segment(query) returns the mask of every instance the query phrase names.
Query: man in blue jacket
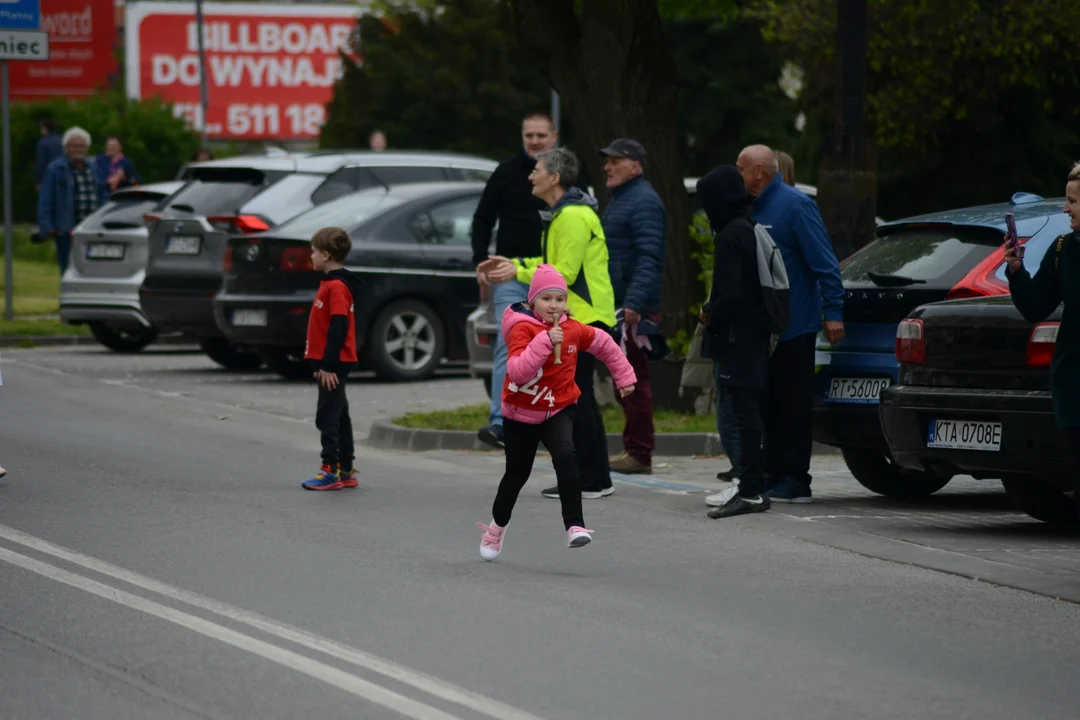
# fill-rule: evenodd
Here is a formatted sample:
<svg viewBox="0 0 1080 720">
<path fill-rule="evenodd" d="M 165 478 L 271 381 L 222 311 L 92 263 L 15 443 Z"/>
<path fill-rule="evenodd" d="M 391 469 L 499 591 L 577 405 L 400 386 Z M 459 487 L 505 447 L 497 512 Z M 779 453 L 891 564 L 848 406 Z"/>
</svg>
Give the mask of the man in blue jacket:
<svg viewBox="0 0 1080 720">
<path fill-rule="evenodd" d="M 53 160 L 46 168 L 38 201 L 38 213 L 39 233 L 44 238 L 50 237 L 55 240 L 61 275 L 65 272 L 68 265 L 71 246 L 71 232 L 80 222 L 108 201 L 108 191 L 105 179 L 87 158 L 91 142 L 89 133 L 78 127 L 71 127 L 63 136 L 64 155 Z"/>
<path fill-rule="evenodd" d="M 598 152 L 605 160 L 606 184 L 612 195 L 602 219 L 609 255 L 609 270 L 617 309 L 622 309 L 627 333 L 625 345 L 628 359 L 638 377 L 635 393 L 628 398 L 618 398 L 624 409 L 626 420 L 623 436 L 624 452 L 610 461 L 611 471 L 649 474 L 655 445 L 652 400 L 649 378 L 649 359 L 629 334 L 643 318 L 658 322 L 662 293 L 666 240 L 666 210 L 658 194 L 642 176 L 647 152 L 636 140 L 620 138 Z"/>
<path fill-rule="evenodd" d="M 745 148 L 740 154 L 736 165 L 753 200 L 753 218 L 768 231 L 778 246 L 786 267 L 790 287 L 791 325 L 781 336 L 769 363 L 768 396 L 765 411 L 766 476 L 772 502 L 811 503 L 812 404 L 814 387 L 816 334 L 822 329 L 823 317 L 826 339 L 833 345 L 844 337 L 843 313 L 844 291 L 837 259 L 816 203 L 802 192 L 783 182 L 775 153 L 768 147 L 758 145 Z"/>
</svg>

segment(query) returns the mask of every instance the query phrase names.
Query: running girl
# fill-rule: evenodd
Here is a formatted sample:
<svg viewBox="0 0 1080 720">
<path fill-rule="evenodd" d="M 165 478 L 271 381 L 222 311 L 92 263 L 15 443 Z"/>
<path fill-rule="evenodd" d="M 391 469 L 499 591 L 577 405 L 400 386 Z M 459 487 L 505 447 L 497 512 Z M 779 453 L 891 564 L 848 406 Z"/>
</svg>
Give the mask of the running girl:
<svg viewBox="0 0 1080 720">
<path fill-rule="evenodd" d="M 573 445 L 573 427 L 577 401 L 581 393 L 574 380 L 578 353 L 583 350 L 601 359 L 608 367 L 622 396 L 633 393 L 636 378 L 633 369 L 610 336 L 605 332 L 570 319 L 566 312 L 567 284 L 562 275 L 550 265 L 541 265 L 533 276 L 528 294 L 528 304 L 518 303 L 509 307 L 501 320 L 508 351 L 507 374 L 502 396 L 505 442 L 506 468 L 493 505 L 493 519 L 490 525 L 477 524 L 484 531 L 479 552 L 484 560 L 493 560 L 500 554 L 513 507 L 530 475 L 540 441 L 551 454 L 557 478 L 564 523 L 570 549 L 589 544 L 592 531 L 584 528 L 580 474 Z"/>
</svg>

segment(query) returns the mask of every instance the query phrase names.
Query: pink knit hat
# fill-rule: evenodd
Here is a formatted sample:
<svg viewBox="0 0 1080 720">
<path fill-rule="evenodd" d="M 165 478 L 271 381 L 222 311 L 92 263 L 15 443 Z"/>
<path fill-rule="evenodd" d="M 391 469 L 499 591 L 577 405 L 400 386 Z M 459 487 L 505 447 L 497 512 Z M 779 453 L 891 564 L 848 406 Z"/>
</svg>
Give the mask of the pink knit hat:
<svg viewBox="0 0 1080 720">
<path fill-rule="evenodd" d="M 528 303 L 531 306 L 537 297 L 546 291 L 551 290 L 560 290 L 564 295 L 568 293 L 565 279 L 552 265 L 544 264 L 538 267 L 533 276 L 528 293 Z"/>
</svg>

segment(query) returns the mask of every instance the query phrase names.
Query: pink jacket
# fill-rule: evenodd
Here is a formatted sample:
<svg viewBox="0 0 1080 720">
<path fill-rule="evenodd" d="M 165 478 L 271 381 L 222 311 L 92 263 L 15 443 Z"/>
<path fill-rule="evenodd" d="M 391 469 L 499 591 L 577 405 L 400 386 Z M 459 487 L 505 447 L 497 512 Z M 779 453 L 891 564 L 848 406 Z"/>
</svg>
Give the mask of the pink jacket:
<svg viewBox="0 0 1080 720">
<path fill-rule="evenodd" d="M 553 348 L 548 331 L 554 325 L 541 319 L 523 302 L 508 307 L 502 319 L 502 332 L 509 349 L 506 380 L 503 389 L 502 409 L 504 417 L 527 424 L 539 424 L 576 402 L 581 392 L 574 381 L 578 350 L 588 352 L 607 364 L 618 389 L 634 385 L 637 380 L 633 369 L 614 340 L 605 332 L 571 320 L 565 313 L 560 321 L 565 333 L 561 365 L 554 365 Z"/>
</svg>

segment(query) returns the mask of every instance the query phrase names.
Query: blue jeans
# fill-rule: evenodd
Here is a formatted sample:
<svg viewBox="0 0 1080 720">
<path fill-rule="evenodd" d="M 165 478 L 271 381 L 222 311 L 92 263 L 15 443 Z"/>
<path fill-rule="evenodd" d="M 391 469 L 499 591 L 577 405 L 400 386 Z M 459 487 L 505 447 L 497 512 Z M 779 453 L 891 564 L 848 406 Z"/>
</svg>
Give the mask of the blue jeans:
<svg viewBox="0 0 1080 720">
<path fill-rule="evenodd" d="M 56 235 L 54 239 L 56 247 L 56 251 L 61 277 L 68 267 L 70 259 L 72 240 L 72 235 L 69 233 L 62 233 Z"/>
<path fill-rule="evenodd" d="M 501 408 L 501 398 L 506 372 L 506 364 L 508 356 L 508 350 L 503 337 L 501 324 L 503 315 L 508 307 L 515 303 L 527 301 L 528 286 L 516 281 L 494 285 L 492 289 L 496 322 L 498 327 L 493 355 L 492 382 L 492 388 L 490 401 L 489 422 L 494 425 L 502 425 L 503 419 Z"/>
<path fill-rule="evenodd" d="M 740 456 L 741 442 L 730 390 L 719 383 L 719 363 L 714 363 L 714 377 L 717 396 L 716 417 L 717 429 L 723 448 L 731 463 L 735 477 L 741 477 Z"/>
</svg>

